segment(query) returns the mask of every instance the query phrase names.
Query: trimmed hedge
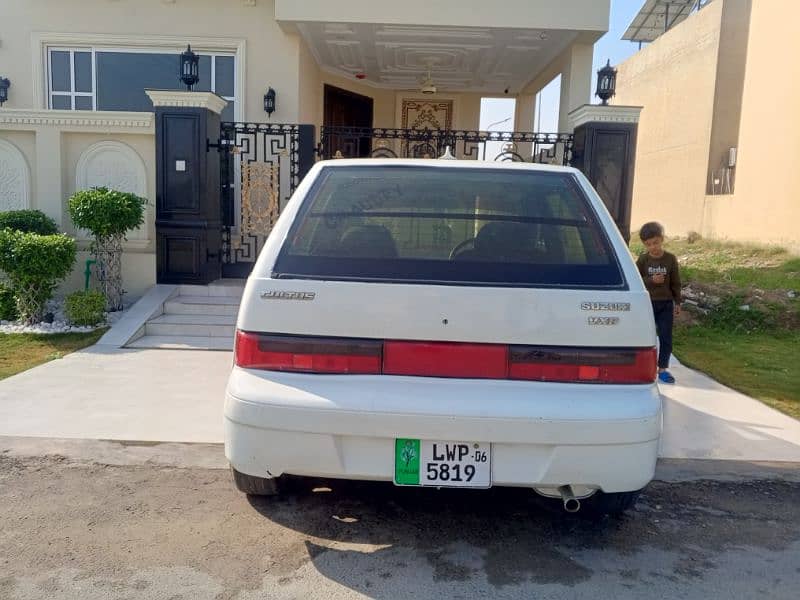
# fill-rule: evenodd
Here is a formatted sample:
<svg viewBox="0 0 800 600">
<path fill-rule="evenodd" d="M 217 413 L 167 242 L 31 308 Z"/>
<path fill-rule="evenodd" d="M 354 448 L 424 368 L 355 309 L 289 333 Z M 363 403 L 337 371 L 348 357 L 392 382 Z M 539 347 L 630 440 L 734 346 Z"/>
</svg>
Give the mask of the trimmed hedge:
<svg viewBox="0 0 800 600">
<path fill-rule="evenodd" d="M 80 291 L 67 295 L 65 303 L 65 313 L 68 320 L 71 324 L 79 326 L 93 326 L 104 321 L 105 317 L 104 311 L 106 302 L 104 295 L 97 291 L 89 290 L 87 291 Z"/>
<path fill-rule="evenodd" d="M 55 221 L 40 211 L 36 210 L 14 210 L 12 211 L 0 212 L 0 229 L 8 229 L 30 233 L 36 233 L 42 235 L 53 235 L 58 233 L 58 227 Z"/>
<path fill-rule="evenodd" d="M 76 241 L 65 234 L 41 235 L 9 230 L 0 230 L 0 270 L 4 271 L 14 291 L 19 316 L 27 323 L 34 323 L 40 321 L 46 304 L 51 297 L 58 283 L 70 273 L 76 258 Z"/>
<path fill-rule="evenodd" d="M 144 213 L 147 200 L 131 193 L 126 193 L 102 187 L 77 191 L 69 200 L 69 212 L 72 220 L 75 225 L 91 232 L 98 242 L 104 239 L 116 236 L 124 236 L 127 231 L 140 227 L 144 222 Z"/>
</svg>

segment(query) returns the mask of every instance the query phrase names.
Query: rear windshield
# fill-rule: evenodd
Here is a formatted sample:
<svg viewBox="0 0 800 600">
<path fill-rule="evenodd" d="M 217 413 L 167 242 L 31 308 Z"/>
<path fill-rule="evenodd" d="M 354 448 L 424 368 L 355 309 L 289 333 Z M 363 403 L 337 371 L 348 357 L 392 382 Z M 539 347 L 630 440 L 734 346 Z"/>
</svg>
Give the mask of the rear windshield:
<svg viewBox="0 0 800 600">
<path fill-rule="evenodd" d="M 404 166 L 355 166 L 324 169 L 304 202 L 276 262 L 274 277 L 457 284 L 542 286 L 619 287 L 625 283 L 609 241 L 574 177 L 568 173 Z"/>
</svg>

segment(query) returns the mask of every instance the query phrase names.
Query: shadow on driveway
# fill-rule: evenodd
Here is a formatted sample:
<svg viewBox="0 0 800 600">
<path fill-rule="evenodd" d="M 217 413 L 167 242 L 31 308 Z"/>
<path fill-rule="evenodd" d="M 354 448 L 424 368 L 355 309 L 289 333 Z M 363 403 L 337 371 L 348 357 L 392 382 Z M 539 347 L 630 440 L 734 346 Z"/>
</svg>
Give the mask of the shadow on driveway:
<svg viewBox="0 0 800 600">
<path fill-rule="evenodd" d="M 290 478 L 286 494 L 278 499 L 250 497 L 251 506 L 268 520 L 304 535 L 309 558 L 322 576 L 374 598 L 426 597 L 425 582 L 449 583 L 460 589 L 476 585 L 497 589 L 523 584 L 581 586 L 596 577 L 618 579 L 622 584 L 642 589 L 666 580 L 677 586 L 702 578 L 705 572 L 714 568 L 717 553 L 745 546 L 781 551 L 800 539 L 800 486 L 778 482 L 759 482 L 755 505 L 748 494 L 738 494 L 734 485 L 704 481 L 678 487 L 654 482 L 644 493 L 635 510 L 622 516 L 592 520 L 562 512 L 560 507 L 528 490 L 500 488 L 485 491 L 397 488 L 391 484 Z"/>
</svg>

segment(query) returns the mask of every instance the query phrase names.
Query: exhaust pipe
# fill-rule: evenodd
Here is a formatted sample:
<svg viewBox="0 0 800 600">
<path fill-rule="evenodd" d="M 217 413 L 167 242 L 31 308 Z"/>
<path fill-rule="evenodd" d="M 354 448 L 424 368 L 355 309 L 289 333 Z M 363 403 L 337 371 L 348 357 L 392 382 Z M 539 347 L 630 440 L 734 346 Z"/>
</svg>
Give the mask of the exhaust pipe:
<svg viewBox="0 0 800 600">
<path fill-rule="evenodd" d="M 562 499 L 564 510 L 570 513 L 577 513 L 580 509 L 581 505 L 580 501 L 574 495 L 570 485 L 563 485 L 558 488 Z"/>
</svg>

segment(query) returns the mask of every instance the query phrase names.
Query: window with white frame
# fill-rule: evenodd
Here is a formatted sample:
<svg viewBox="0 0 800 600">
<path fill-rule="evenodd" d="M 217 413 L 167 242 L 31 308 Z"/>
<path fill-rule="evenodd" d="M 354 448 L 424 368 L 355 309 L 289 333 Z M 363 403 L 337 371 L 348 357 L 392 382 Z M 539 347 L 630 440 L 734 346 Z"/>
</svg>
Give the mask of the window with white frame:
<svg viewBox="0 0 800 600">
<path fill-rule="evenodd" d="M 152 111 L 152 103 L 145 93 L 145 89 L 177 90 L 186 88 L 179 80 L 179 53 L 153 50 L 86 47 L 50 47 L 47 52 L 48 64 L 48 104 L 51 109 L 79 110 Z M 200 81 L 193 87 L 197 91 L 211 91 L 229 101 L 222 114 L 222 120 L 235 121 L 235 54 L 198 52 Z"/>
</svg>

